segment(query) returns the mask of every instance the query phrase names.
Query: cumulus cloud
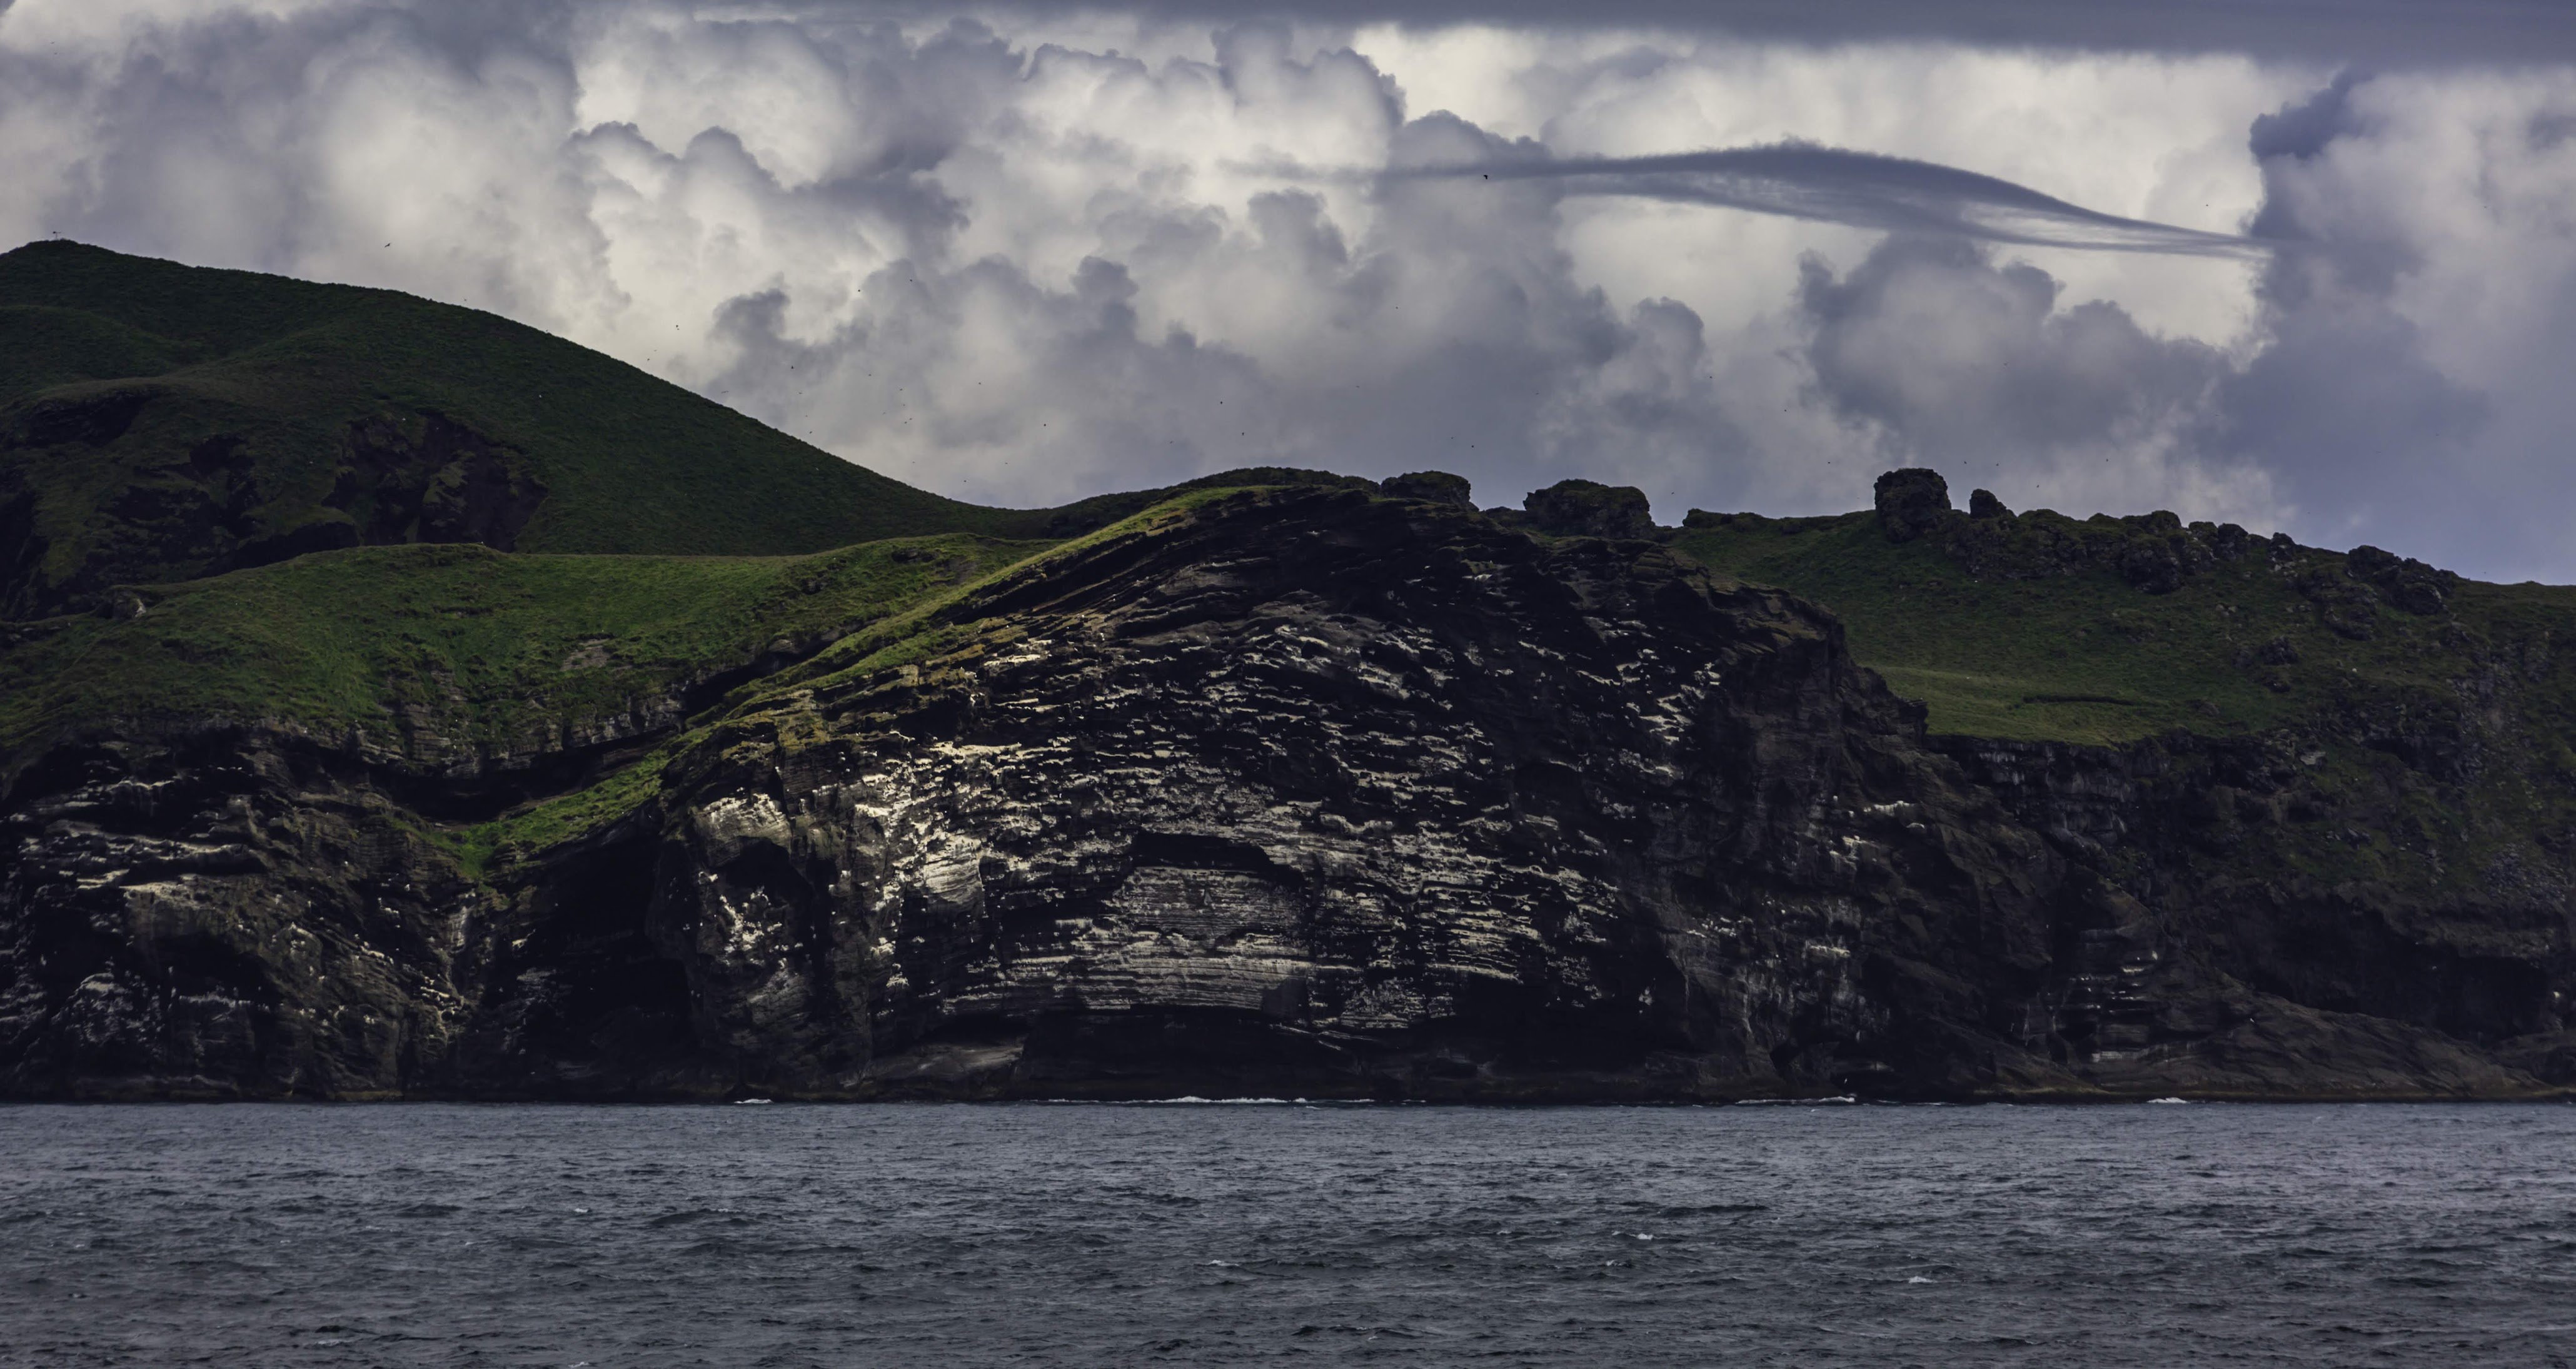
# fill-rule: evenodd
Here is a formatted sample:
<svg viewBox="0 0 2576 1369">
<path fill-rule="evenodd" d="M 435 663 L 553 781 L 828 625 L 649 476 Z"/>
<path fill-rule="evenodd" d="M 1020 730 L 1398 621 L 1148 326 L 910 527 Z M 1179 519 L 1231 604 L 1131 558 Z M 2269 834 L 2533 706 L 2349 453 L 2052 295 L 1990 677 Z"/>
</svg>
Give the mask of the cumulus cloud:
<svg viewBox="0 0 2576 1369">
<path fill-rule="evenodd" d="M 1890 238 L 1840 279 L 1820 260 L 1806 263 L 1798 299 L 1809 330 L 1804 352 L 1818 393 L 1836 414 L 1870 434 L 1890 464 L 1932 464 L 1963 484 L 1987 486 L 2017 505 L 2083 509 L 2168 506 L 2188 517 L 2224 517 L 2277 525 L 2282 511 L 2261 468 L 2212 458 L 2213 405 L 2232 373 L 2226 355 L 2205 343 L 2151 335 L 2115 304 L 2095 301 L 2060 308 L 2060 284 L 2036 266 L 1995 263 L 1988 248 L 1954 239 Z"/>
<path fill-rule="evenodd" d="M 2083 512 L 2165 506 L 2342 544 L 2369 538 L 2472 570 L 2572 575 L 2559 362 L 2576 336 L 2576 99 L 2566 67 L 2397 70 L 2339 81 L 2309 55 L 2033 52 L 1921 38 L 1894 7 L 1834 45 L 1788 21 L 1720 34 L 1641 8 L 1627 27 L 1531 27 L 1490 6 L 1476 26 L 1373 25 L 1368 6 L 1246 24 L 1175 9 L 989 8 L 966 20 L 930 7 L 418 4 L 379 0 L 17 0 L 0 23 L 0 241 L 63 233 L 131 251 L 399 288 L 504 312 L 625 358 L 874 468 L 954 495 L 1030 505 L 1253 463 L 1461 471 L 1490 503 L 1571 474 L 1644 486 L 1669 520 L 1691 505 L 1807 513 L 1858 506 L 1886 463 L 1925 460 L 2022 503 Z M 2302 242 L 2297 253 L 2246 254 L 2246 237 Z"/>
<path fill-rule="evenodd" d="M 1204 52 L 1162 60 L 1007 38 L 973 22 L 824 26 L 771 17 L 712 21 L 679 10 L 571 9 L 513 49 L 467 46 L 404 13 L 319 6 L 212 21 L 144 12 L 60 55 L 18 42 L 10 55 L 85 95 L 100 113 L 84 124 L 0 142 L 55 145 L 53 194 L 20 205 L 19 236 L 53 228 L 135 250 L 399 287 L 509 312 L 649 366 L 851 458 L 954 494 L 1032 503 L 1183 477 L 1230 465 L 1283 462 L 1379 472 L 1445 463 L 1482 477 L 1497 498 L 1579 471 L 1660 473 L 1668 492 L 1741 444 L 1720 411 L 1699 319 L 1666 299 L 1613 300 L 1576 278 L 1558 237 L 1554 191 L 1534 185 L 1500 197 L 1450 186 L 1314 188 L 1232 166 L 1247 159 L 1378 163 L 1489 157 L 1502 143 L 1454 116 L 1408 117 L 1395 83 L 1354 50 L 1302 46 L 1284 25 L 1203 29 Z M 181 117 L 205 142 L 156 153 L 163 129 L 115 124 L 103 112 L 170 89 L 205 93 Z"/>
</svg>

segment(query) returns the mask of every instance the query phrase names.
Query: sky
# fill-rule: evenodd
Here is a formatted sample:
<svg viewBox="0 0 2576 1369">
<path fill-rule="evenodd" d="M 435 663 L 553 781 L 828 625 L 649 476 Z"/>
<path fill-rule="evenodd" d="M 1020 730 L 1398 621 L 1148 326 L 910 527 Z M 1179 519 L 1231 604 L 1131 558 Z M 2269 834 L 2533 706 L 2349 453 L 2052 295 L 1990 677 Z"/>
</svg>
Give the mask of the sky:
<svg viewBox="0 0 2576 1369">
<path fill-rule="evenodd" d="M 2033 1 L 1311 0 L 1270 11 L 1192 0 L 1095 7 L 830 2 L 706 5 L 530 0 L 0 0 L 0 247 L 55 235 L 182 261 L 399 289 L 501 313 L 609 353 L 864 465 L 944 494 L 1025 507 L 1254 464 L 1465 474 L 1488 505 L 1569 476 L 1642 487 L 1668 524 L 1693 507 L 1793 515 L 1866 507 L 1876 473 L 1921 464 L 2024 510 L 2177 512 L 2340 549 L 2367 542 L 2487 579 L 2576 580 L 2576 8 L 2543 0 L 2105 0 L 2080 6 Z"/>
</svg>

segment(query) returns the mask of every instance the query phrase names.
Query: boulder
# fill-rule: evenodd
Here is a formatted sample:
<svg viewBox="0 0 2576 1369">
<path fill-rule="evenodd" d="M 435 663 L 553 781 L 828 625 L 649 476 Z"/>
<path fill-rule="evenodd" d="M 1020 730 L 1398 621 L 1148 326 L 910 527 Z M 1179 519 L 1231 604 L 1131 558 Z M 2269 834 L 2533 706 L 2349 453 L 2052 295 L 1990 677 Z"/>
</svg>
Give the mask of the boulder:
<svg viewBox="0 0 2576 1369">
<path fill-rule="evenodd" d="M 1472 509 L 1471 484 L 1466 478 L 1442 471 L 1423 471 L 1393 476 L 1382 482 L 1380 488 L 1386 495 Z"/>
<path fill-rule="evenodd" d="M 1533 526 L 1556 535 L 1622 538 L 1651 538 L 1656 532 L 1647 498 L 1638 487 L 1614 487 L 1583 479 L 1569 479 L 1527 495 L 1523 504 Z"/>
<path fill-rule="evenodd" d="M 1883 529 L 1891 542 L 1908 542 L 1937 528 L 1941 515 L 1951 511 L 1945 480 L 1934 470 L 1923 468 L 1903 468 L 1880 475 L 1875 484 L 1875 505 Z"/>
</svg>

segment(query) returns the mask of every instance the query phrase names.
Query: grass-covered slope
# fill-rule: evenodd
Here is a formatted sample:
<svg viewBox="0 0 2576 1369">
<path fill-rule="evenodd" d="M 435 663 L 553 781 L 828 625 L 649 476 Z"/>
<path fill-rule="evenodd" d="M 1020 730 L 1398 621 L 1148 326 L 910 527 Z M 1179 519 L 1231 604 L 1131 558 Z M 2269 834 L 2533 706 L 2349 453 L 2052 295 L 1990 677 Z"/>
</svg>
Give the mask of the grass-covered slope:
<svg viewBox="0 0 2576 1369">
<path fill-rule="evenodd" d="M 169 582 L 346 545 L 459 540 L 535 552 L 718 555 L 790 555 L 887 537 L 949 532 L 1042 536 L 1048 514 L 975 507 L 929 494 L 855 466 L 619 361 L 496 316 L 389 292 L 190 267 L 64 242 L 38 242 L 0 256 L 0 617 L 26 618 L 92 602 L 109 584 Z"/>
<path fill-rule="evenodd" d="M 804 557 L 732 558 L 510 555 L 471 545 L 356 548 L 137 593 L 125 606 L 137 616 L 75 615 L 13 630 L 14 645 L 0 645 L 0 756 L 23 762 L 58 742 L 112 738 L 139 725 L 275 724 L 432 771 L 566 750 L 669 729 L 679 706 L 706 699 L 757 667 L 800 658 L 823 644 L 1032 554 L 1040 545 L 952 534 L 887 540 Z"/>
<path fill-rule="evenodd" d="M 2008 739 L 2119 743 L 2178 729 L 2214 736 L 2264 731 L 2350 702 L 2417 697 L 2455 700 L 2456 682 L 2489 655 L 2564 638 L 2576 625 L 2576 588 L 2451 581 L 2441 612 L 2420 615 L 2354 590 L 2344 554 L 2256 541 L 2254 553 L 2202 565 L 2170 587 L 2145 587 L 2111 569 L 2077 564 L 2046 574 L 1984 572 L 1936 535 L 1894 542 L 1875 513 L 1822 518 L 1704 517 L 1677 537 L 1676 546 L 1722 572 L 1808 596 L 1843 619 L 1855 657 L 1879 671 L 1896 692 L 1927 704 L 1932 731 Z M 2038 510 L 2016 520 L 2067 536 L 2126 533 L 2125 520 L 2075 520 Z"/>
</svg>

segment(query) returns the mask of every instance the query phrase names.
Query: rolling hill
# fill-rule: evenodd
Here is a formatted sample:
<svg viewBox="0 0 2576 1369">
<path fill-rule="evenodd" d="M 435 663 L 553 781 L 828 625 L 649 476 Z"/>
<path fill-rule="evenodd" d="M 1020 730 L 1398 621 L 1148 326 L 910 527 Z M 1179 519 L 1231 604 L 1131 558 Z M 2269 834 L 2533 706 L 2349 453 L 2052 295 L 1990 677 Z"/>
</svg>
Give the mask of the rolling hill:
<svg viewBox="0 0 2576 1369">
<path fill-rule="evenodd" d="M 1098 525 L 1078 512 L 989 509 L 934 496 L 846 462 L 619 361 L 490 314 L 385 291 L 186 266 L 51 240 L 0 255 L 0 617 L 29 618 L 93 605 L 110 585 L 177 582 L 319 551 L 364 545 L 464 542 L 527 552 L 698 556 L 792 555 L 888 537 L 957 532 L 1021 538 Z"/>
</svg>

